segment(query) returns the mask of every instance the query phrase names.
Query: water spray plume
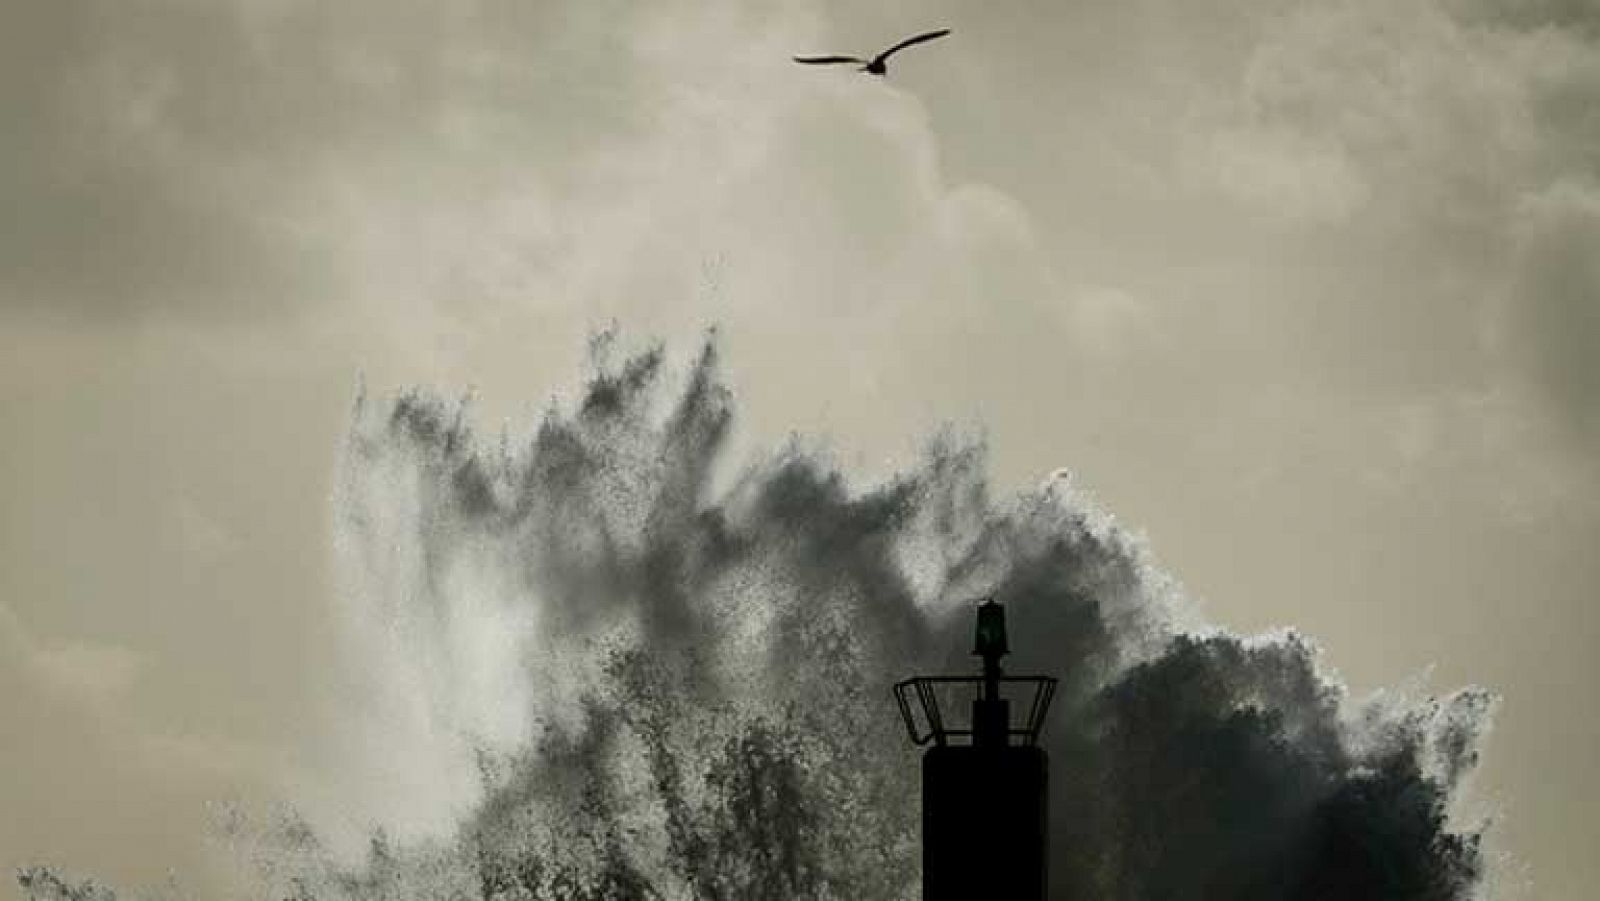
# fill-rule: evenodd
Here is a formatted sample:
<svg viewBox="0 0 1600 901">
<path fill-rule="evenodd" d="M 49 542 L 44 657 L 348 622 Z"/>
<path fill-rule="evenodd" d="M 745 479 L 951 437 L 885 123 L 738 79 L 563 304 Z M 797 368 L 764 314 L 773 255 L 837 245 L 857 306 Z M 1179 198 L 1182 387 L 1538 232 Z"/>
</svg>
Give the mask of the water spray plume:
<svg viewBox="0 0 1600 901">
<path fill-rule="evenodd" d="M 1469 899 L 1482 879 L 1481 823 L 1455 823 L 1450 804 L 1472 766 L 1491 703 L 1475 689 L 1437 700 L 1358 704 L 1320 667 L 1315 646 L 1293 633 L 1250 639 L 1193 628 L 1189 603 L 1138 543 L 1079 494 L 1052 485 L 1003 500 L 990 496 L 982 448 L 937 440 L 906 473 L 864 490 L 819 456 L 792 447 L 740 466 L 726 488 L 715 487 L 735 408 L 709 344 L 672 393 L 676 370 L 655 350 L 598 369 L 571 410 L 549 412 L 523 440 L 480 440 L 456 406 L 418 392 L 359 403 L 341 462 L 337 516 L 348 630 L 378 689 L 364 722 L 389 758 L 372 762 L 391 803 L 368 812 L 386 825 L 358 863 L 340 862 L 305 820 L 268 821 L 249 833 L 262 897 L 308 899 L 910 899 L 920 897 L 917 749 L 908 742 L 889 687 L 908 673 L 970 669 L 974 597 L 1002 599 L 1011 625 L 1008 664 L 1061 679 L 1042 744 L 1050 754 L 1050 882 L 1056 899 Z M 34 898 L 76 898 L 71 881 L 31 870 L 23 885 Z"/>
</svg>

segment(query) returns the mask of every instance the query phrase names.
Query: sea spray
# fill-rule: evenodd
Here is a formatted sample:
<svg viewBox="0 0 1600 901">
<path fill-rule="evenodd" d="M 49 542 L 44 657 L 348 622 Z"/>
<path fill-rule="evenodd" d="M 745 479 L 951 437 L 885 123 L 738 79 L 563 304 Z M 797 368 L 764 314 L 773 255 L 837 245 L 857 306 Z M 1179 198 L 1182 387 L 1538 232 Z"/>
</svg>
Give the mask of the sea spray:
<svg viewBox="0 0 1600 901">
<path fill-rule="evenodd" d="M 1206 626 L 1144 550 L 1066 478 L 1004 500 L 989 495 L 982 446 L 940 438 L 908 472 L 863 489 L 820 455 L 791 445 L 716 479 L 734 410 L 710 344 L 680 379 L 658 349 L 597 369 L 571 410 L 547 412 L 526 439 L 480 440 L 461 407 L 418 392 L 358 404 L 342 458 L 336 511 L 350 650 L 372 674 L 373 703 L 362 714 L 385 758 L 371 761 L 390 799 L 367 810 L 385 824 L 357 863 L 339 860 L 297 814 L 231 825 L 262 897 L 306 899 L 912 899 L 919 896 L 917 755 L 901 728 L 888 686 L 911 673 L 970 667 L 970 600 L 994 595 L 1011 611 L 1015 668 L 1056 674 L 1063 683 L 1044 739 L 1051 756 L 1051 896 L 1063 899 L 1468 899 L 1482 882 L 1481 825 L 1453 823 L 1450 802 L 1473 765 L 1491 701 L 1474 689 L 1443 699 L 1354 701 L 1319 667 L 1315 645 L 1292 632 L 1244 639 Z M 39 869 L 23 879 L 35 898 L 72 898 L 73 884 Z"/>
</svg>

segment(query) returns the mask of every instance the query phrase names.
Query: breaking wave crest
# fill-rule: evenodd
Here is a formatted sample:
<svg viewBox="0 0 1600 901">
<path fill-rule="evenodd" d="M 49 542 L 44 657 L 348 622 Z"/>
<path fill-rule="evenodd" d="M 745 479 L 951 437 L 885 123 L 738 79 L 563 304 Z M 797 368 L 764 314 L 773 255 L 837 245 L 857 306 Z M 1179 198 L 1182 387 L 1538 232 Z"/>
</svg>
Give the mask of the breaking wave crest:
<svg viewBox="0 0 1600 901">
<path fill-rule="evenodd" d="M 1044 736 L 1051 759 L 1051 896 L 1063 899 L 1466 899 L 1482 882 L 1481 824 L 1457 825 L 1449 814 L 1493 705 L 1485 693 L 1355 702 L 1319 666 L 1315 646 L 1294 633 L 1244 639 L 1197 623 L 1188 602 L 1128 535 L 1064 478 L 1010 499 L 990 496 L 981 445 L 938 439 L 912 470 L 869 488 L 855 486 L 823 456 L 794 445 L 734 470 L 723 459 L 734 409 L 712 345 L 680 372 L 657 349 L 597 369 L 572 411 L 547 413 L 527 439 L 481 440 L 461 407 L 420 393 L 358 403 L 342 462 L 336 513 L 351 645 L 373 673 L 370 721 L 385 741 L 373 764 L 393 804 L 358 862 L 342 861 L 296 816 L 232 823 L 263 897 L 301 899 L 910 899 L 920 897 L 918 752 L 907 739 L 888 687 L 908 674 L 970 669 L 971 599 L 992 595 L 1008 605 L 1015 670 L 1052 673 L 1062 681 Z M 35 898 L 101 897 L 42 868 L 21 874 Z"/>
</svg>

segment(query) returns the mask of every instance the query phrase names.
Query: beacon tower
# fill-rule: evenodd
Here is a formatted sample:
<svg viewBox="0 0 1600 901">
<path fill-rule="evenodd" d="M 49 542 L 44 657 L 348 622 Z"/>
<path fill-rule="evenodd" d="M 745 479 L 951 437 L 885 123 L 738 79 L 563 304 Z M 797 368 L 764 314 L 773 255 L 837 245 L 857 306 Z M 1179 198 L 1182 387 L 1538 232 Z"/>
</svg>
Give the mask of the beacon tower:
<svg viewBox="0 0 1600 901">
<path fill-rule="evenodd" d="M 913 743 L 927 746 L 922 763 L 923 900 L 988 899 L 995 901 L 1044 901 L 1047 885 L 1047 756 L 1037 739 L 1055 689 L 1056 679 L 1045 676 L 1006 676 L 1000 662 L 1008 652 L 1004 606 L 991 600 L 978 606 L 973 653 L 983 661 L 978 675 L 916 676 L 894 685 L 895 696 Z M 1013 717 L 1013 700 L 1024 715 Z"/>
</svg>

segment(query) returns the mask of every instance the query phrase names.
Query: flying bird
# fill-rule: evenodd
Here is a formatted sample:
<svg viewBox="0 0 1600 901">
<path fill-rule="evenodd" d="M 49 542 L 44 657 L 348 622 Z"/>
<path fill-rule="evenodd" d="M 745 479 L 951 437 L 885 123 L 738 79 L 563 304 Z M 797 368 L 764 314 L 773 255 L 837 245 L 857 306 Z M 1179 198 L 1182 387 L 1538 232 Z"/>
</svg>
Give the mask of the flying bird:
<svg viewBox="0 0 1600 901">
<path fill-rule="evenodd" d="M 882 76 L 887 73 L 886 62 L 891 55 L 910 46 L 942 37 L 951 33 L 949 28 L 926 32 L 903 40 L 868 60 L 852 56 L 838 55 L 805 57 L 797 56 L 793 59 L 798 63 L 813 65 L 848 64 L 856 64 L 860 66 L 860 71 Z"/>
</svg>

